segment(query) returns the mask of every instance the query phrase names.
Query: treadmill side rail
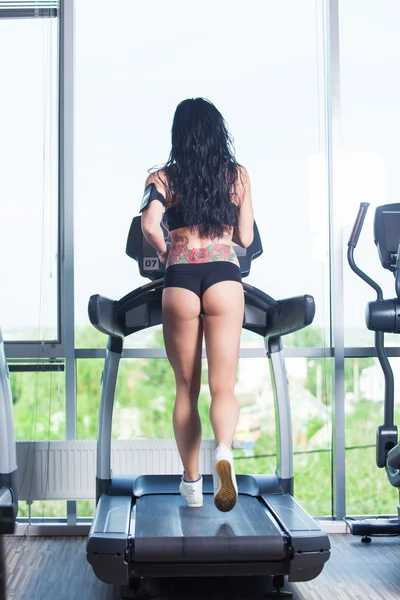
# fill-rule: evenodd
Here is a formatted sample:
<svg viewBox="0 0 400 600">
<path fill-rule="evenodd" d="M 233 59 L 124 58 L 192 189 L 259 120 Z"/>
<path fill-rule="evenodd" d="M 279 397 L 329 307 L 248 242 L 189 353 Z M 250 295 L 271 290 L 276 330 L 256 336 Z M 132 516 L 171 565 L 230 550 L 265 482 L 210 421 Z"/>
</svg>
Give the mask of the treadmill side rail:
<svg viewBox="0 0 400 600">
<path fill-rule="evenodd" d="M 330 558 L 330 542 L 327 534 L 323 532 L 317 523 L 297 502 L 290 494 L 277 495 L 271 494 L 261 496 L 274 516 L 288 534 L 293 552 L 290 568 L 289 581 L 307 581 L 316 577 L 322 570 L 325 563 Z"/>
<path fill-rule="evenodd" d="M 128 496 L 112 496 L 102 495 L 98 503 L 95 517 L 92 524 L 87 545 L 87 560 L 91 565 L 96 576 L 104 582 L 125 585 L 128 578 L 128 568 L 124 559 L 127 546 L 131 519 L 132 505 L 132 498 Z"/>
</svg>

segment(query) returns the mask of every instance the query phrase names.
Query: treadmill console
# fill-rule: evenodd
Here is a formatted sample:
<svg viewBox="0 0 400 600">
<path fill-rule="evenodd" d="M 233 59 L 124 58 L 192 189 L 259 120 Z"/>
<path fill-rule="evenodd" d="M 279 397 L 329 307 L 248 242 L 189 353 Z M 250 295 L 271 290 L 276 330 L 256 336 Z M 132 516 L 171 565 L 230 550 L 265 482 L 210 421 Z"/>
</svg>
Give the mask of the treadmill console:
<svg viewBox="0 0 400 600">
<path fill-rule="evenodd" d="M 164 277 L 165 269 L 164 265 L 160 263 L 156 251 L 146 240 L 143 235 L 141 228 L 141 216 L 135 216 L 132 221 L 128 236 L 126 248 L 126 254 L 138 262 L 139 271 L 142 276 L 148 278 L 153 281 Z M 263 251 L 261 240 L 256 223 L 254 221 L 254 236 L 252 244 L 246 249 L 234 244 L 233 245 L 240 264 L 242 277 L 246 277 L 249 274 L 252 260 L 261 255 Z M 170 240 L 169 233 L 164 216 L 162 223 L 166 242 Z"/>
<path fill-rule="evenodd" d="M 375 212 L 374 227 L 374 240 L 378 250 L 379 257 L 383 267 L 393 272 L 395 271 L 400 237 L 400 203 L 395 204 L 389 204 L 378 207 Z"/>
</svg>

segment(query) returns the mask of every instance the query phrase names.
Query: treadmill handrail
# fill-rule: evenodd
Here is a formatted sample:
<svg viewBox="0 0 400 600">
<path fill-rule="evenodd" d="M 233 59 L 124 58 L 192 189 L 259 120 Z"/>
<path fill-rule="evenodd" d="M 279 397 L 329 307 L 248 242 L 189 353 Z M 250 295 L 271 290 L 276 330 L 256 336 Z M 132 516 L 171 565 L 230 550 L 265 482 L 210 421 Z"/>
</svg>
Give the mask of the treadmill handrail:
<svg viewBox="0 0 400 600">
<path fill-rule="evenodd" d="M 136 306 L 140 305 L 151 293 L 163 287 L 163 279 L 158 279 L 136 289 L 120 299 L 117 303 L 117 309 L 116 311 L 118 315 L 122 315 Z"/>
<path fill-rule="evenodd" d="M 279 302 L 264 292 L 253 286 L 245 282 L 242 283 L 245 293 L 246 293 L 260 300 L 263 306 L 267 307 L 276 312 L 279 312 Z"/>
<path fill-rule="evenodd" d="M 118 318 L 117 311 L 118 301 L 110 299 L 99 294 L 95 294 L 90 297 L 88 307 L 88 314 L 91 324 L 102 333 L 123 339 L 124 335 L 123 325 Z"/>
<path fill-rule="evenodd" d="M 279 338 L 302 328 L 311 323 L 315 313 L 315 304 L 313 296 L 307 295 L 277 300 L 255 287 L 243 282 L 244 293 L 246 305 L 254 306 L 265 313 L 267 317 L 264 325 L 254 329 L 250 325 L 249 329 L 269 338 Z M 156 294 L 162 291 L 163 279 L 159 279 L 134 290 L 119 300 L 113 300 L 97 295 L 91 297 L 89 303 L 89 313 L 92 324 L 99 330 L 108 335 L 124 338 L 137 330 L 145 328 L 145 324 L 141 325 L 136 329 L 126 325 L 125 315 L 136 308 L 145 305 L 151 306 L 155 298 L 159 303 L 161 295 Z M 149 326 L 160 324 L 161 313 L 153 318 Z"/>
</svg>

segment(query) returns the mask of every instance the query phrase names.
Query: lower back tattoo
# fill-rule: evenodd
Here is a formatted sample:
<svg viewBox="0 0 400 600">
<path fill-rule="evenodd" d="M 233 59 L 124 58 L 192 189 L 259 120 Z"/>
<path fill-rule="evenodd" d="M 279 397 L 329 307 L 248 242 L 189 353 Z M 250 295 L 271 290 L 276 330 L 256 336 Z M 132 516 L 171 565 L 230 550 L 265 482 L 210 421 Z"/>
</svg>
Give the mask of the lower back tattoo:
<svg viewBox="0 0 400 600">
<path fill-rule="evenodd" d="M 221 261 L 235 261 L 236 255 L 231 245 L 229 244 L 214 243 L 205 247 L 189 249 L 188 244 L 189 240 L 187 236 L 180 236 L 176 238 L 175 244 L 171 248 L 167 262 L 167 266 L 175 264 L 190 264 Z"/>
</svg>

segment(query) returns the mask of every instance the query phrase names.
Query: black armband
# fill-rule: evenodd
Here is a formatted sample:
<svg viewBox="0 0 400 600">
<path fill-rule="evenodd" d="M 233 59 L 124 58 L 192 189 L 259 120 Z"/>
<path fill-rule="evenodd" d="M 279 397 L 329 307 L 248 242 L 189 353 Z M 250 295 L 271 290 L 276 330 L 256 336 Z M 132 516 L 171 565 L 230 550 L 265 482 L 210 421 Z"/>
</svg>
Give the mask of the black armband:
<svg viewBox="0 0 400 600">
<path fill-rule="evenodd" d="M 165 199 L 163 195 L 158 191 L 155 184 L 151 182 L 145 189 L 140 208 L 139 212 L 141 213 L 147 209 L 150 203 L 154 200 L 158 200 L 165 206 Z"/>
</svg>

